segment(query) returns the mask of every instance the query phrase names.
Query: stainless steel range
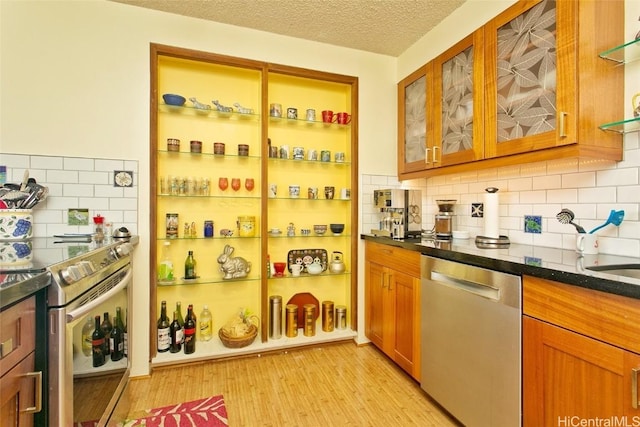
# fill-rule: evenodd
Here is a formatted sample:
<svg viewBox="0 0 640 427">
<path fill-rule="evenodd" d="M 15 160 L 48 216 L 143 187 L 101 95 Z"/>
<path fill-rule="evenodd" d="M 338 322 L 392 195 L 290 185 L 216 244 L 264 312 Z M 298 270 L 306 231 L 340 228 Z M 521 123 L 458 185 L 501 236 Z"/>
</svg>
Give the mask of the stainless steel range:
<svg viewBox="0 0 640 427">
<path fill-rule="evenodd" d="M 83 328 L 89 319 L 109 313 L 112 323 L 118 306 L 124 317 L 130 304 L 130 294 L 132 275 L 132 254 L 133 244 L 137 243 L 137 236 L 128 241 L 118 240 L 101 243 L 94 242 L 73 244 L 65 243 L 67 248 L 76 252 L 69 252 L 69 258 L 47 267 L 53 279 L 48 291 L 48 346 L 49 364 L 48 387 L 49 393 L 48 410 L 49 426 L 66 426 L 92 421 L 105 426 L 128 381 L 130 367 L 129 358 L 125 357 L 113 362 L 108 358 L 103 366 L 93 367 L 91 354 L 87 355 L 83 351 Z"/>
</svg>

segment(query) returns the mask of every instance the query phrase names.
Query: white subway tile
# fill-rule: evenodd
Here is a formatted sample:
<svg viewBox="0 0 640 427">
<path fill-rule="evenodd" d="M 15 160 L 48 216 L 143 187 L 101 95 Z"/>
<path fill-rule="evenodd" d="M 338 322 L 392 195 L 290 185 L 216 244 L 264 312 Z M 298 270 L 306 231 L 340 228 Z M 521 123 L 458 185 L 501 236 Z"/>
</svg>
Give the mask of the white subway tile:
<svg viewBox="0 0 640 427">
<path fill-rule="evenodd" d="M 64 169 L 74 171 L 95 171 L 95 160 L 87 158 L 72 158 L 66 157 L 68 158 L 64 158 Z"/>
<path fill-rule="evenodd" d="M 607 186 L 615 186 L 634 185 L 639 184 L 639 172 L 638 168 L 624 168 L 626 169 L 605 170 L 596 172 L 597 179 L 596 183 L 598 187 Z"/>
<path fill-rule="evenodd" d="M 562 188 L 572 188 L 595 187 L 596 181 L 596 176 L 595 172 L 586 172 L 582 173 L 571 173 L 563 175 L 561 185 Z"/>
</svg>

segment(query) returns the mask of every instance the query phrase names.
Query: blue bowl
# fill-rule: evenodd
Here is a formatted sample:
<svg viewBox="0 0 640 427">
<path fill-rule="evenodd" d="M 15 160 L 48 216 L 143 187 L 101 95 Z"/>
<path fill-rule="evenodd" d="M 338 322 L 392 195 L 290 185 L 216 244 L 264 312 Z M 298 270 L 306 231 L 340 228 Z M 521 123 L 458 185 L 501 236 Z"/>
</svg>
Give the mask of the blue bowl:
<svg viewBox="0 0 640 427">
<path fill-rule="evenodd" d="M 182 96 L 175 94 L 163 94 L 163 98 L 164 102 L 168 105 L 179 106 L 183 106 L 186 101 L 186 99 Z"/>
</svg>

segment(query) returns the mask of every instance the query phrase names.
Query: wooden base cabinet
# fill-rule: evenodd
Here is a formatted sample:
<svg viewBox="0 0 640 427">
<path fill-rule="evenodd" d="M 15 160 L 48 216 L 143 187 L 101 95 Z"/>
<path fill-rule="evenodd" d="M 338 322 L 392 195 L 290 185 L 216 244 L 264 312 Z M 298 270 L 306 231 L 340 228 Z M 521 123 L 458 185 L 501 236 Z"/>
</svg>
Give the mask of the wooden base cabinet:
<svg viewBox="0 0 640 427">
<path fill-rule="evenodd" d="M 640 301 L 539 279 L 524 277 L 523 357 L 523 426 L 584 425 L 590 420 L 603 419 L 610 420 L 611 425 L 632 425 L 639 420 L 637 375 L 640 368 L 640 356 L 636 344 L 640 335 Z"/>
<path fill-rule="evenodd" d="M 419 311 L 420 301 L 420 257 L 419 253 L 370 242 L 366 242 L 365 258 L 365 334 L 371 341 L 416 380 L 420 380 L 420 315 Z"/>
<path fill-rule="evenodd" d="M 36 333 L 35 316 L 35 297 L 31 297 L 7 309 L 0 314 L 0 426 L 34 426 L 34 413 L 40 411 L 42 395 L 42 372 L 35 372 L 35 339 Z"/>
</svg>

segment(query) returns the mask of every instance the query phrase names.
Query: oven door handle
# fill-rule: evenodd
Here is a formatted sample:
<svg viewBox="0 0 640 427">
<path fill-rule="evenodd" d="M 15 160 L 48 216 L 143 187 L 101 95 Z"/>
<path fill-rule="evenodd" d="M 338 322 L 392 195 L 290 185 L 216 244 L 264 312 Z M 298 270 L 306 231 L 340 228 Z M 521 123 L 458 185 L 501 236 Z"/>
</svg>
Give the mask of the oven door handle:
<svg viewBox="0 0 640 427">
<path fill-rule="evenodd" d="M 92 311 L 93 309 L 109 299 L 123 289 L 127 287 L 132 278 L 132 270 L 130 267 L 126 274 L 118 284 L 111 289 L 90 302 L 79 307 L 74 310 L 70 311 L 66 314 L 67 323 L 71 323 L 76 319 L 84 317 L 88 313 Z"/>
</svg>

